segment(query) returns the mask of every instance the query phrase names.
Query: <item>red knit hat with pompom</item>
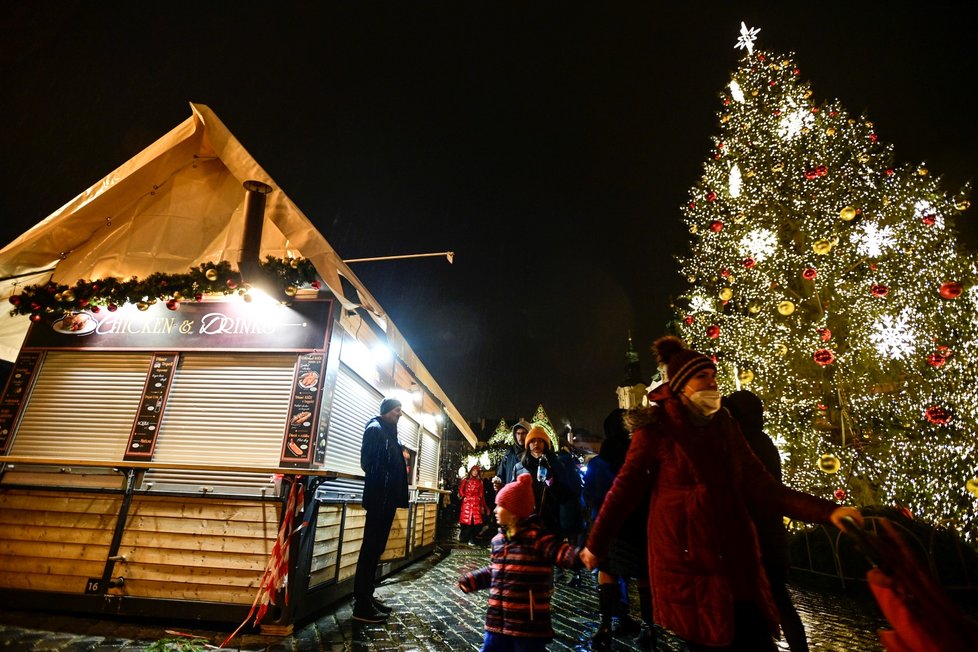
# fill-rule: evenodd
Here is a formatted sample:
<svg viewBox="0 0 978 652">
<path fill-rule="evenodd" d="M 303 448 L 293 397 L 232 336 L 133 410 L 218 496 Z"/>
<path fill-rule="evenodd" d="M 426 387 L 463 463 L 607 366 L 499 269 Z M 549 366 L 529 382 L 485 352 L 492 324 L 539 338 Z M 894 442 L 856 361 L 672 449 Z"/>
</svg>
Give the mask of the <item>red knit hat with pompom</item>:
<svg viewBox="0 0 978 652">
<path fill-rule="evenodd" d="M 535 499 L 533 491 L 533 478 L 528 474 L 521 474 L 515 481 L 507 484 L 500 489 L 495 500 L 496 504 L 502 507 L 520 519 L 525 519 L 535 512 Z"/>
</svg>

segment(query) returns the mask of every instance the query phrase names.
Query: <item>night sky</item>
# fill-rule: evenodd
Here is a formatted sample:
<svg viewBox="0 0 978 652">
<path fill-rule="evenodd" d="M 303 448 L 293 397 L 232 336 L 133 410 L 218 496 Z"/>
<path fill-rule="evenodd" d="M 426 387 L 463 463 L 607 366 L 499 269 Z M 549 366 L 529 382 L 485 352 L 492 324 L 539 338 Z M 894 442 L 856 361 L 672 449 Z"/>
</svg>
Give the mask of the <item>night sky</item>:
<svg viewBox="0 0 978 652">
<path fill-rule="evenodd" d="M 698 178 L 718 127 L 719 96 L 743 51 L 734 49 L 742 21 L 759 29 L 757 48 L 791 53 L 820 102 L 838 98 L 851 114 L 867 113 L 883 143 L 894 144 L 897 162 L 925 163 L 952 192 L 978 176 L 975 88 L 976 46 L 973 24 L 938 3 L 909 9 L 889 3 L 687 3 L 681 8 L 656 8 L 661 3 L 473 2 L 205 2 L 169 4 L 19 1 L 5 3 L 0 23 L 0 119 L 3 125 L 0 243 L 6 244 L 190 116 L 189 101 L 208 105 L 345 259 L 454 250 L 454 265 L 441 258 L 351 264 L 467 419 L 529 416 L 541 402 L 553 421 L 598 430 L 624 373 L 625 338 L 631 331 L 647 378 L 654 371 L 649 347 L 670 318 L 669 299 L 683 287 L 673 260 L 689 242 L 678 211 Z M 962 224 L 967 247 L 978 246 L 978 215 L 972 207 Z"/>
</svg>

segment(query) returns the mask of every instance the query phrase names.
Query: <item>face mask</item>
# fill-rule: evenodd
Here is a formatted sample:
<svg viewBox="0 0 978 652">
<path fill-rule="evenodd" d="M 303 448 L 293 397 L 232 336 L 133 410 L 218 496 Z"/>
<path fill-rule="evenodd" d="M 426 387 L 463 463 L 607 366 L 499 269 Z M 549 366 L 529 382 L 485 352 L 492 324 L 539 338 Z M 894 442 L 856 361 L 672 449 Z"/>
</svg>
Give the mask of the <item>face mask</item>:
<svg viewBox="0 0 978 652">
<path fill-rule="evenodd" d="M 700 390 L 687 397 L 690 402 L 697 411 L 704 416 L 710 417 L 719 410 L 721 406 L 721 396 L 719 392 L 715 390 Z"/>
</svg>

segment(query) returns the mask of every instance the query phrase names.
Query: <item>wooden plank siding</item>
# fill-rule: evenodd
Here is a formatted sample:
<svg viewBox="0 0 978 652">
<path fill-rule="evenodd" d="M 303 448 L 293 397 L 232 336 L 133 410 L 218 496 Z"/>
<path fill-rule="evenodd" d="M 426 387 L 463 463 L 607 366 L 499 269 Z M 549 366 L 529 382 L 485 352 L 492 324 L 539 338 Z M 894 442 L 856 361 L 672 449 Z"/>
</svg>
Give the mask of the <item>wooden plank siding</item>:
<svg viewBox="0 0 978 652">
<path fill-rule="evenodd" d="M 110 547 L 117 516 L 122 503 L 122 497 L 79 493 L 24 489 L 8 489 L 0 493 L 0 588 L 77 593 L 83 594 L 89 577 L 101 577 Z"/>
<path fill-rule="evenodd" d="M 319 504 L 318 509 L 317 521 L 310 567 L 310 588 L 338 579 L 337 566 L 341 527 L 344 507 L 342 504 Z"/>
<path fill-rule="evenodd" d="M 123 587 L 108 590 L 110 594 L 144 597 L 245 604 L 252 603 L 278 533 L 278 524 L 281 507 L 280 503 L 226 500 L 201 497 L 162 497 L 138 495 L 133 499 L 119 551 L 126 561 L 117 563 L 113 575 L 126 577 Z"/>
</svg>

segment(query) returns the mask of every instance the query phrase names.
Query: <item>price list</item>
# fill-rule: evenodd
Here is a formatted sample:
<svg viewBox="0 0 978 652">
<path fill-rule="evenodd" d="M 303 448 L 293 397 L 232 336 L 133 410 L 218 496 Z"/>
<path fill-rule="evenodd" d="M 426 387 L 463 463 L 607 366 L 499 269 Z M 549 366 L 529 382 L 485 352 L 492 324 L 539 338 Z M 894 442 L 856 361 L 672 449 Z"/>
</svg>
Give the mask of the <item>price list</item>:
<svg viewBox="0 0 978 652">
<path fill-rule="evenodd" d="M 301 464 L 307 466 L 312 459 L 312 435 L 317 418 L 320 401 L 324 354 L 320 352 L 303 354 L 299 356 L 293 389 L 291 407 L 281 459 L 282 465 L 295 466 Z"/>
<path fill-rule="evenodd" d="M 150 374 L 143 392 L 135 423 L 124 456 L 124 460 L 148 460 L 152 458 L 162 412 L 171 384 L 178 354 L 156 354 L 153 359 Z"/>
<path fill-rule="evenodd" d="M 6 454 L 10 443 L 13 430 L 21 408 L 28 393 L 42 354 L 38 352 L 23 352 L 18 358 L 11 372 L 10 379 L 0 402 L 0 454 Z"/>
</svg>

